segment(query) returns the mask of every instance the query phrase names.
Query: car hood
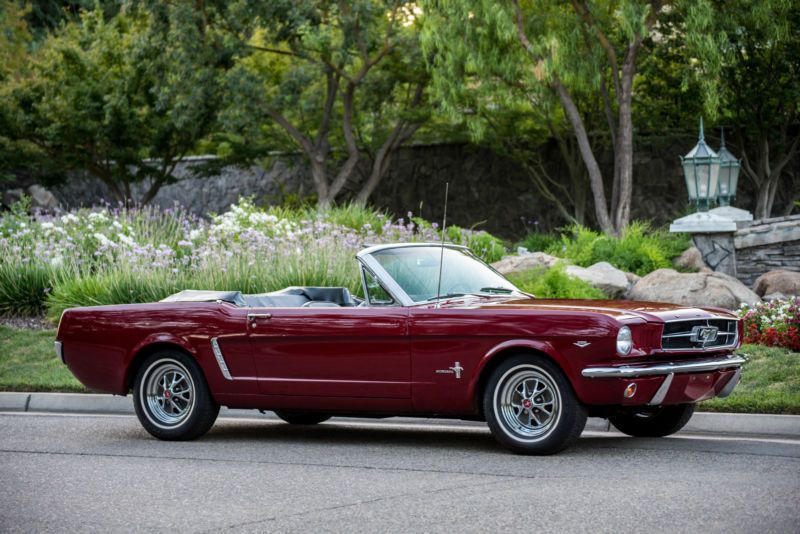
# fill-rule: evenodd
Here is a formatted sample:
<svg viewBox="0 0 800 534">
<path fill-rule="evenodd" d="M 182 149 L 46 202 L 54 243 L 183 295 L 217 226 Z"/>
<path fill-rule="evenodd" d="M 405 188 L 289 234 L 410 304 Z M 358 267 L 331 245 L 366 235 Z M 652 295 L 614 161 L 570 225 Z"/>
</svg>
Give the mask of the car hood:
<svg viewBox="0 0 800 534">
<path fill-rule="evenodd" d="M 617 319 L 638 318 L 653 322 L 676 320 L 700 319 L 715 317 L 738 318 L 733 312 L 721 308 L 709 307 L 689 307 L 675 304 L 640 301 L 614 300 L 541 299 L 526 297 L 495 296 L 491 297 L 467 296 L 447 300 L 441 303 L 441 308 L 456 308 L 510 310 L 526 309 L 540 311 L 554 311 L 600 313 Z"/>
</svg>

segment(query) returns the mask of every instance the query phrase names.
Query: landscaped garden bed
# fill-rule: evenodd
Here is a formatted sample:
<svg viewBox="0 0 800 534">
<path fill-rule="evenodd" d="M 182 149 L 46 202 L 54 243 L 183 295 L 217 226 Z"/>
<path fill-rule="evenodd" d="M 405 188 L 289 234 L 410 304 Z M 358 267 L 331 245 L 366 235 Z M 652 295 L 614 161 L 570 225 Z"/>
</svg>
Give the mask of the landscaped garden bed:
<svg viewBox="0 0 800 534">
<path fill-rule="evenodd" d="M 361 291 L 357 270 L 353 269 L 352 255 L 366 244 L 440 240 L 437 225 L 416 217 L 394 220 L 381 212 L 352 205 L 324 210 L 309 208 L 259 208 L 245 198 L 225 213 L 202 219 L 180 210 L 105 208 L 31 217 L 22 203 L 0 218 L 0 314 L 6 317 L 0 329 L 0 390 L 51 391 L 86 391 L 53 355 L 54 326 L 64 308 L 87 305 L 155 301 L 183 289 L 239 290 L 255 293 L 269 291 L 292 285 L 346 286 L 356 293 Z M 618 239 L 578 227 L 569 227 L 561 237 L 532 235 L 524 243 L 560 256 L 546 256 L 545 265 L 509 274 L 509 278 L 524 290 L 545 298 L 608 298 L 608 293 L 569 272 L 604 262 L 631 272 L 631 279 L 670 265 L 686 244 L 685 240 L 635 223 Z M 800 414 L 800 354 L 790 352 L 800 350 L 800 299 L 794 298 L 785 301 L 743 306 L 739 314 L 745 318 L 745 345 L 741 350 L 749 355 L 741 384 L 731 397 L 703 403 L 701 410 Z M 489 234 L 450 227 L 447 241 L 465 244 L 487 261 L 497 261 L 506 254 L 507 245 Z"/>
</svg>

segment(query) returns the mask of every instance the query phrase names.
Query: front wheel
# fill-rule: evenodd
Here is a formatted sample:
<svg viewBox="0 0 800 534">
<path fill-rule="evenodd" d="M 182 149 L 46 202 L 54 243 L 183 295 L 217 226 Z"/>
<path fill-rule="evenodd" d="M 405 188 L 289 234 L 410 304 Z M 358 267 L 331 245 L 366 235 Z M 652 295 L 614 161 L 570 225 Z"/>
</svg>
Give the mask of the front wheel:
<svg viewBox="0 0 800 534">
<path fill-rule="evenodd" d="M 545 455 L 559 452 L 577 441 L 586 424 L 587 412 L 577 399 L 567 379 L 556 365 L 544 357 L 529 355 L 519 355 L 506 360 L 491 375 L 484 394 L 484 410 L 489 427 L 497 441 L 515 453 L 531 455 Z"/>
<path fill-rule="evenodd" d="M 609 417 L 610 422 L 620 431 L 628 435 L 636 437 L 663 437 L 676 433 L 687 424 L 693 414 L 695 407 L 694 403 L 656 407 L 646 407 L 627 409 Z"/>
<path fill-rule="evenodd" d="M 178 351 L 159 351 L 146 359 L 136 374 L 133 393 L 135 411 L 142 426 L 154 437 L 164 440 L 189 440 L 194 439 L 206 433 L 216 420 L 220 408 L 212 399 L 202 371 L 192 358 Z"/>
</svg>

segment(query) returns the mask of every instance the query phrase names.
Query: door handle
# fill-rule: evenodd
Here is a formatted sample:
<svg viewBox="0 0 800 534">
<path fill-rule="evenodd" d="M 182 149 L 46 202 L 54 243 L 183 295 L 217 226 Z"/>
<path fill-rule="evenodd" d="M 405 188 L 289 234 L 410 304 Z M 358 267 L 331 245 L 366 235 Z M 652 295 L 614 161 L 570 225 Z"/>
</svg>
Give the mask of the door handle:
<svg viewBox="0 0 800 534">
<path fill-rule="evenodd" d="M 251 326 L 256 327 L 258 319 L 271 319 L 272 314 L 268 313 L 261 314 L 257 313 L 247 313 L 247 319 L 251 324 Z"/>
</svg>

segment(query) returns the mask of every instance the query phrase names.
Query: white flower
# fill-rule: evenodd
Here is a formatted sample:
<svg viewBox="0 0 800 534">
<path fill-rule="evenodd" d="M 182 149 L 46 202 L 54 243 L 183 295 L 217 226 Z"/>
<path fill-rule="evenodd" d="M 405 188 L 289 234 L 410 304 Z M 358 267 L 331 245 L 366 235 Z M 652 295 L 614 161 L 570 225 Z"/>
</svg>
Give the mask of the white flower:
<svg viewBox="0 0 800 534">
<path fill-rule="evenodd" d="M 67 224 L 65 223 L 69 223 L 78 222 L 79 220 L 77 216 L 71 213 L 69 213 L 61 217 L 61 222 Z"/>
<path fill-rule="evenodd" d="M 45 230 L 51 230 L 55 228 L 55 225 L 51 222 L 44 222 L 40 224 L 40 227 Z"/>
<path fill-rule="evenodd" d="M 109 240 L 106 236 L 100 233 L 94 233 L 93 236 L 96 239 L 103 245 L 110 246 L 114 246 L 114 245 L 113 241 Z"/>
<path fill-rule="evenodd" d="M 120 242 L 129 246 L 136 246 L 136 242 L 128 236 L 120 233 L 116 235 L 118 236 L 117 237 Z"/>
<path fill-rule="evenodd" d="M 55 267 L 59 267 L 64 264 L 63 263 L 63 257 L 59 255 L 58 256 L 54 256 L 50 261 L 51 266 Z"/>
</svg>

